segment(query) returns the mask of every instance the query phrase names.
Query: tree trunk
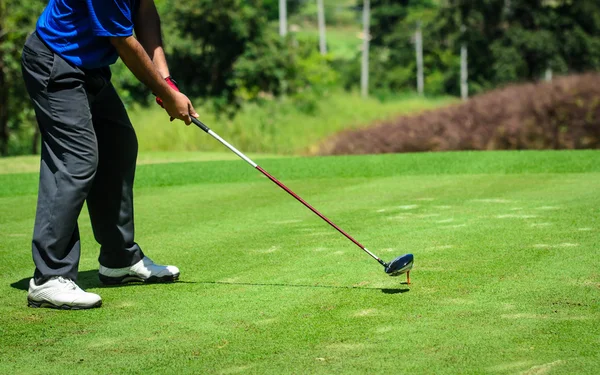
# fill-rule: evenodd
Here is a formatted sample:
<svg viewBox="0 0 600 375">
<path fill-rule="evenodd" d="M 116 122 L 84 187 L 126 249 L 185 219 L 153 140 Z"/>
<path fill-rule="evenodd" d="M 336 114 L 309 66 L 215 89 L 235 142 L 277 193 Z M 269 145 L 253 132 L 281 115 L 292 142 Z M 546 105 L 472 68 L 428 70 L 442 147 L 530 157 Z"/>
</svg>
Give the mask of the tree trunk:
<svg viewBox="0 0 600 375">
<path fill-rule="evenodd" d="M 423 56 L 423 43 L 422 36 L 421 23 L 420 20 L 417 24 L 417 28 L 415 34 L 415 47 L 416 53 L 417 75 L 417 90 L 419 95 L 424 95 L 424 79 Z"/>
<path fill-rule="evenodd" d="M 325 0 L 317 0 L 318 17 L 319 39 L 320 52 L 323 56 L 327 54 L 326 33 L 325 15 L 323 1 Z"/>
<path fill-rule="evenodd" d="M 4 65 L 2 62 L 2 56 L 0 53 L 0 155 L 5 156 L 8 154 L 8 140 L 9 136 L 8 121 L 8 88 L 6 87 L 5 80 Z"/>
<path fill-rule="evenodd" d="M 0 50 L 0 155 L 6 156 L 8 152 L 8 138 L 9 134 L 8 127 L 8 89 L 6 84 L 4 58 L 2 54 L 2 50 Z M 2 45 L 4 41 L 4 29 L 5 7 L 4 0 L 0 0 L 0 45 Z"/>
<path fill-rule="evenodd" d="M 280 36 L 282 36 L 283 37 L 287 35 L 287 0 L 279 0 L 279 30 Z"/>
<path fill-rule="evenodd" d="M 364 99 L 368 96 L 369 76 L 369 53 L 370 31 L 370 0 L 364 0 L 363 5 L 363 39 L 361 73 L 361 94 Z"/>
</svg>

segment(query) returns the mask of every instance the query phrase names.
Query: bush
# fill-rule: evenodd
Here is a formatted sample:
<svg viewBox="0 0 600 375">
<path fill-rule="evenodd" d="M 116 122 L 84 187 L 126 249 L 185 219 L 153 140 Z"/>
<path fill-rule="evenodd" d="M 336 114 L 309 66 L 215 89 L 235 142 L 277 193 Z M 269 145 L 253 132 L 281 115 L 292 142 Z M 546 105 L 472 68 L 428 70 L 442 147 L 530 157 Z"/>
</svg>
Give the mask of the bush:
<svg viewBox="0 0 600 375">
<path fill-rule="evenodd" d="M 477 96 L 464 103 L 410 117 L 402 117 L 361 130 L 343 132 L 326 141 L 320 148 L 319 154 L 356 154 L 459 150 L 513 150 L 536 149 L 575 149 L 600 148 L 600 74 L 589 74 L 560 77 L 551 83 L 535 83 L 511 86 Z"/>
</svg>

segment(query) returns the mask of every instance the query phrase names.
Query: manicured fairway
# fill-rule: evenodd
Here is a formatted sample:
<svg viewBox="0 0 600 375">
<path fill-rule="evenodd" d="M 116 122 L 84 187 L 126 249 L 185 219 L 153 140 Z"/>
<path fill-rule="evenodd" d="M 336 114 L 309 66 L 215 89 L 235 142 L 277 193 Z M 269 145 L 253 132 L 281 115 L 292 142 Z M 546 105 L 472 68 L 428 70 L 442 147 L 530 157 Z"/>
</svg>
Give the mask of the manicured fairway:
<svg viewBox="0 0 600 375">
<path fill-rule="evenodd" d="M 176 264 L 182 271 L 180 283 L 102 288 L 97 279 L 97 248 L 85 210 L 80 219 L 83 247 L 79 285 L 102 296 L 105 305 L 98 310 L 71 312 L 26 308 L 26 287 L 32 272 L 30 245 L 36 199 L 36 173 L 0 174 L 0 374 L 152 374 L 157 373 L 224 374 L 432 374 L 478 373 L 501 374 L 597 374 L 600 367 L 600 151 L 568 151 L 560 152 L 473 152 L 312 158 L 257 159 L 260 164 L 386 261 L 409 251 L 416 256 L 411 285 L 403 285 L 404 278 L 389 278 L 375 261 L 242 161 L 236 160 L 140 165 L 136 185 L 137 241 L 154 261 Z"/>
</svg>

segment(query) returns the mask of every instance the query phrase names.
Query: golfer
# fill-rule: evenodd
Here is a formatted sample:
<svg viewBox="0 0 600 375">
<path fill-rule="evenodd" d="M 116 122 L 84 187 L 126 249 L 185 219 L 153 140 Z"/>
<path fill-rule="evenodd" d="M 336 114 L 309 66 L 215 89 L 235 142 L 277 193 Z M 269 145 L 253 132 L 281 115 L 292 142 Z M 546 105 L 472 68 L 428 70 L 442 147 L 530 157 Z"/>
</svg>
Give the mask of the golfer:
<svg viewBox="0 0 600 375">
<path fill-rule="evenodd" d="M 66 309 L 84 309 L 101 306 L 101 296 L 83 291 L 77 284 L 78 268 L 80 257 L 80 240 L 77 220 L 85 200 L 87 204 L 95 238 L 100 245 L 99 278 L 104 284 L 118 284 L 131 281 L 158 282 L 176 280 L 180 274 L 177 267 L 157 265 L 144 254 L 134 238 L 133 186 L 138 146 L 136 136 L 123 104 L 110 81 L 111 77 L 110 66 L 120 57 L 135 76 L 157 95 L 157 102 L 162 105 L 170 117 L 191 123 L 191 116 L 198 117 L 188 97 L 180 93 L 170 76 L 162 46 L 159 18 L 153 0 L 50 0 L 36 25 L 36 30 L 27 40 L 22 53 L 22 67 L 25 83 L 34 107 L 42 139 L 39 190 L 32 245 L 32 252 L 35 270 L 28 292 L 28 304 L 33 307 L 46 307 Z"/>
</svg>

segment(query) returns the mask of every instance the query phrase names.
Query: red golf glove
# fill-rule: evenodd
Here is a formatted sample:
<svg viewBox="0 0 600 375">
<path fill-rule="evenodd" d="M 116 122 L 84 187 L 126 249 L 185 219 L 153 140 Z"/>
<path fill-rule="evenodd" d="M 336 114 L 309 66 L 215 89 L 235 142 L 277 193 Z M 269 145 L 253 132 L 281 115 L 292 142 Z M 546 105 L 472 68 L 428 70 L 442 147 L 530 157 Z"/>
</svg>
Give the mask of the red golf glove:
<svg viewBox="0 0 600 375">
<path fill-rule="evenodd" d="M 170 76 L 169 76 L 165 78 L 165 80 L 170 87 L 174 90 L 178 92 L 180 92 L 179 87 L 178 89 L 177 82 Z M 155 99 L 157 104 L 164 108 L 162 99 L 159 97 L 157 95 Z"/>
<path fill-rule="evenodd" d="M 169 76 L 165 78 L 165 80 L 170 87 L 174 90 L 178 92 L 180 92 L 179 87 L 178 89 L 177 82 L 170 76 Z M 163 101 L 160 97 L 156 96 L 155 101 L 156 99 L 156 103 L 162 107 L 164 109 Z M 175 119 L 171 117 L 169 121 L 173 121 Z"/>
</svg>

